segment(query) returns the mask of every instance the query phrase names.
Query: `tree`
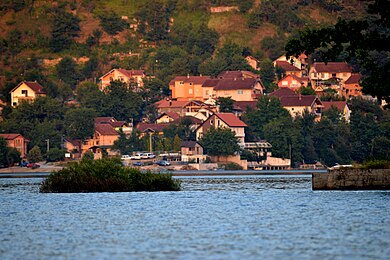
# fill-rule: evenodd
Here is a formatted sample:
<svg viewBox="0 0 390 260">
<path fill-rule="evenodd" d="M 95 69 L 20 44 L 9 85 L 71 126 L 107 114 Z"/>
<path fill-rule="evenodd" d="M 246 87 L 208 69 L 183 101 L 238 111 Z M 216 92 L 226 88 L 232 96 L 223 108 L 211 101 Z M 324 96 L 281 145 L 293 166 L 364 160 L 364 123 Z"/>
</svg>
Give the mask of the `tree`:
<svg viewBox="0 0 390 260">
<path fill-rule="evenodd" d="M 80 19 L 72 14 L 64 11 L 60 8 L 54 13 L 54 17 L 52 27 L 52 32 L 51 34 L 52 38 L 50 44 L 51 48 L 54 52 L 58 52 L 63 50 L 69 48 L 73 42 L 73 38 L 78 36 L 80 31 Z"/>
<path fill-rule="evenodd" d="M 299 89 L 299 94 L 304 95 L 316 95 L 316 94 L 315 90 L 311 87 L 309 87 L 301 86 Z"/>
<path fill-rule="evenodd" d="M 47 161 L 50 162 L 63 161 L 65 158 L 65 154 L 67 151 L 63 149 L 55 148 L 51 148 L 47 154 Z"/>
<path fill-rule="evenodd" d="M 4 138 L 0 137 L 0 164 L 4 165 L 4 166 L 8 165 L 8 161 L 7 157 L 8 153 L 8 147 L 7 142 Z"/>
<path fill-rule="evenodd" d="M 77 83 L 80 78 L 80 75 L 78 71 L 76 62 L 70 57 L 66 56 L 57 64 L 56 69 L 56 73 L 58 78 L 70 86 L 71 86 L 73 90 L 75 88 Z"/>
<path fill-rule="evenodd" d="M 237 139 L 234 132 L 228 128 L 217 128 L 211 127 L 204 135 L 201 139 L 200 142 L 204 148 L 206 153 L 211 156 L 226 156 L 233 155 L 239 152 L 240 150 Z"/>
<path fill-rule="evenodd" d="M 293 123 L 292 119 L 287 117 L 282 117 L 284 118 L 275 119 L 271 121 L 264 126 L 264 135 L 268 142 L 272 143 L 272 154 L 277 157 L 290 158 L 292 163 L 294 164 L 302 162 L 303 158 L 301 153 L 303 146 L 303 139 L 299 129 L 296 124 Z M 291 150 L 291 159 L 290 156 L 290 148 Z"/>
<path fill-rule="evenodd" d="M 230 98 L 232 97 L 218 97 L 216 103 L 218 107 L 219 105 L 219 112 L 223 113 L 228 112 L 233 112 L 234 100 Z"/>
<path fill-rule="evenodd" d="M 122 130 L 121 132 L 120 130 L 118 139 L 114 141 L 114 143 L 112 147 L 112 150 L 119 151 L 122 155 L 127 154 L 128 154 L 132 151 L 130 142 L 129 141 L 127 138 L 125 132 L 124 134 Z"/>
<path fill-rule="evenodd" d="M 68 137 L 74 140 L 75 139 L 85 140 L 87 138 L 93 135 L 95 127 L 95 123 L 94 120 L 96 116 L 96 112 L 92 109 L 88 108 L 74 108 L 69 110 L 65 113 L 64 122 L 65 129 Z"/>
<path fill-rule="evenodd" d="M 383 97 L 390 102 L 390 58 L 389 54 L 390 50 L 390 25 L 389 18 L 390 2 L 386 0 L 376 0 L 369 5 L 368 12 L 371 15 L 359 20 L 339 20 L 334 26 L 318 29 L 308 29 L 300 32 L 298 37 L 289 41 L 286 46 L 287 56 L 293 55 L 297 56 L 304 51 L 307 55 L 319 50 L 319 52 L 324 61 L 330 61 L 335 60 L 338 55 L 343 52 L 347 54 L 347 60 L 356 59 L 361 67 L 363 76 L 362 80 L 363 92 L 378 98 L 379 103 Z"/>
<path fill-rule="evenodd" d="M 35 146 L 28 152 L 27 157 L 30 162 L 35 163 L 43 160 L 43 159 L 40 148 L 37 146 Z"/>
<path fill-rule="evenodd" d="M 182 140 L 178 135 L 175 135 L 173 142 L 173 150 L 175 151 L 179 151 L 181 150 L 181 146 Z"/>
<path fill-rule="evenodd" d="M 165 6 L 161 0 L 146 0 L 143 4 L 135 14 L 135 16 L 139 23 L 138 28 L 139 32 L 144 35 L 147 40 L 154 41 L 158 41 L 166 39 L 168 33 L 169 25 L 169 18 L 166 6 Z"/>
<path fill-rule="evenodd" d="M 106 33 L 107 32 L 109 35 L 113 36 L 124 30 L 127 26 L 128 28 L 128 23 L 125 21 L 121 19 L 121 17 L 117 15 L 114 11 L 110 10 L 111 11 L 105 11 L 103 12 L 99 15 L 98 16 L 100 20 L 100 25 Z M 95 35 L 95 39 L 99 39 L 96 36 L 96 32 Z"/>
<path fill-rule="evenodd" d="M 269 60 L 263 60 L 262 62 L 261 60 L 260 66 L 261 70 L 260 71 L 260 77 L 265 87 L 267 93 L 271 93 L 274 89 L 272 88 L 272 84 L 275 80 L 275 69 L 271 61 Z"/>
<path fill-rule="evenodd" d="M 97 85 L 91 82 L 84 82 L 80 84 L 79 84 L 76 89 L 76 97 L 77 101 L 79 101 L 81 106 L 87 108 L 91 108 L 93 109 L 100 114 L 101 114 L 103 103 L 104 94 L 100 91 Z"/>
<path fill-rule="evenodd" d="M 143 105 L 141 96 L 137 93 L 134 92 L 126 86 L 126 84 L 120 81 L 112 81 L 110 85 L 106 88 L 106 92 L 103 98 L 103 106 L 102 111 L 105 116 L 111 116 L 119 120 L 123 120 L 127 121 L 131 118 L 135 121 L 140 120 L 142 115 Z"/>
<path fill-rule="evenodd" d="M 246 114 L 243 116 L 243 120 L 247 123 L 248 127 L 248 132 L 247 130 L 246 138 L 251 141 L 260 140 L 265 138 L 264 135 L 263 127 L 273 119 L 284 118 L 292 118 L 287 110 L 283 108 L 278 98 L 271 96 L 261 96 L 258 100 L 257 104 L 255 109 L 248 109 Z"/>
</svg>

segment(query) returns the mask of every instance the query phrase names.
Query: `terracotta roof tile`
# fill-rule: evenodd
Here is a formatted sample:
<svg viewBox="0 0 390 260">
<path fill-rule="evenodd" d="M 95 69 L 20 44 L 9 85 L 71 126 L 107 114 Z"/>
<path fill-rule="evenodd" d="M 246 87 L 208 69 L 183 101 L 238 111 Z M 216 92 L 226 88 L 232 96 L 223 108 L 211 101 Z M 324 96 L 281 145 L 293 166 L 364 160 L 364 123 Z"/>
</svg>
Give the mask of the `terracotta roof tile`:
<svg viewBox="0 0 390 260">
<path fill-rule="evenodd" d="M 19 137 L 23 137 L 22 135 L 18 134 L 10 133 L 6 133 L 8 134 L 0 134 L 0 137 L 4 138 L 6 140 L 13 140 Z"/>
<path fill-rule="evenodd" d="M 144 123 L 140 123 L 137 125 L 137 129 L 138 129 L 142 132 L 147 132 L 145 131 L 150 130 L 154 132 L 163 132 L 163 129 L 170 125 L 171 124 L 154 124 Z"/>
<path fill-rule="evenodd" d="M 361 75 L 358 73 L 352 73 L 352 74 L 345 82 L 345 84 L 358 84 L 361 78 Z"/>
<path fill-rule="evenodd" d="M 246 89 L 250 89 L 254 88 L 255 84 L 256 84 L 257 80 L 252 78 L 239 78 L 235 79 L 229 78 L 223 78 L 225 79 L 220 79 L 218 83 L 215 87 L 214 90 L 229 90 Z"/>
<path fill-rule="evenodd" d="M 345 101 L 322 101 L 323 106 L 324 106 L 323 110 L 325 111 L 331 108 L 332 106 L 337 108 L 339 111 L 343 111 L 346 106 L 347 106 L 347 102 Z"/>
<path fill-rule="evenodd" d="M 201 144 L 195 141 L 184 141 L 181 143 L 181 147 L 187 147 L 194 148 L 196 145 L 197 144 L 201 146 Z"/>
<path fill-rule="evenodd" d="M 293 96 L 284 96 L 280 97 L 280 100 L 283 107 L 300 107 L 298 106 L 308 107 L 312 105 L 312 103 L 319 99 L 316 96 L 312 95 L 297 95 Z"/>
<path fill-rule="evenodd" d="M 352 72 L 352 68 L 345 62 L 329 62 L 326 64 L 323 62 L 315 62 L 313 65 L 313 66 L 317 72 L 321 73 L 322 72 L 332 72 L 336 73 L 345 72 Z"/>
<path fill-rule="evenodd" d="M 216 113 L 215 115 L 227 124 L 228 126 L 233 127 L 246 127 L 247 125 L 236 116 L 232 113 Z"/>
<path fill-rule="evenodd" d="M 269 94 L 270 96 L 274 96 L 280 98 L 286 96 L 298 96 L 298 94 L 289 88 L 285 87 L 281 87 L 283 88 L 280 88 Z"/>
<path fill-rule="evenodd" d="M 240 110 L 246 112 L 248 107 L 250 107 L 254 109 L 255 108 L 256 108 L 257 101 L 237 101 L 233 104 L 235 105 L 235 109 Z"/>
<path fill-rule="evenodd" d="M 278 61 L 277 59 L 276 64 L 276 66 L 280 67 L 286 71 L 299 71 L 301 70 L 290 63 L 291 62 L 285 61 Z"/>
<path fill-rule="evenodd" d="M 109 124 L 95 124 L 95 131 L 96 131 L 103 135 L 118 135 L 118 133 L 114 128 L 114 127 Z"/>
<path fill-rule="evenodd" d="M 199 85 L 203 85 L 203 83 L 207 80 L 212 78 L 208 76 L 178 76 L 176 77 L 170 81 L 170 85 L 172 85 L 177 81 L 181 81 L 185 83 L 191 83 Z"/>
<path fill-rule="evenodd" d="M 95 124 L 99 124 L 106 123 L 116 122 L 117 120 L 113 117 L 96 117 L 95 120 Z"/>
<path fill-rule="evenodd" d="M 18 84 L 15 88 L 11 90 L 11 92 L 15 90 L 17 88 L 22 84 L 24 83 L 25 84 L 30 88 L 37 94 L 46 94 L 46 93 L 43 88 L 39 83 L 31 81 L 22 81 L 22 82 Z"/>
<path fill-rule="evenodd" d="M 137 76 L 141 76 L 144 75 L 144 70 L 132 70 L 120 69 L 116 69 L 120 72 L 125 75 L 129 77 Z"/>
<path fill-rule="evenodd" d="M 252 72 L 248 71 L 223 71 L 216 77 L 221 78 L 226 78 L 224 79 L 231 78 L 231 79 L 238 78 L 256 78 L 260 77 L 256 74 Z"/>
<path fill-rule="evenodd" d="M 218 83 L 220 79 L 210 79 L 206 80 L 203 84 L 202 87 L 215 87 Z"/>
<path fill-rule="evenodd" d="M 169 111 L 171 112 L 165 112 L 161 114 L 157 117 L 157 119 L 163 117 L 161 116 L 167 115 L 173 119 L 174 120 L 181 118 L 179 117 L 181 116 L 177 113 L 173 111 Z"/>
</svg>

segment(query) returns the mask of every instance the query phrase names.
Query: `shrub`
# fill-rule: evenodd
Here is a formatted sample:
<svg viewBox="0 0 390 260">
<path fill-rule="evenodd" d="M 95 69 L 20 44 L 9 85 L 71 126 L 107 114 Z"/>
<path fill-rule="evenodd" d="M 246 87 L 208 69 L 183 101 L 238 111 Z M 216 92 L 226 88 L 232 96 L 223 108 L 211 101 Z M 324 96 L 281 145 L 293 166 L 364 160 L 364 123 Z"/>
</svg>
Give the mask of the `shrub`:
<svg viewBox="0 0 390 260">
<path fill-rule="evenodd" d="M 362 164 L 361 168 L 366 169 L 390 169 L 390 161 L 386 160 L 374 160 L 370 161 L 367 161 Z"/>
<path fill-rule="evenodd" d="M 180 181 L 174 180 L 170 174 L 159 174 L 148 172 L 144 173 L 137 169 L 133 168 L 126 168 L 121 165 L 121 161 L 117 158 L 107 159 L 97 160 L 83 160 L 80 162 L 70 164 L 61 170 L 53 173 L 43 182 L 40 188 L 40 192 L 57 192 L 62 193 L 85 192 L 119 192 L 142 191 L 176 191 L 180 190 Z"/>
<path fill-rule="evenodd" d="M 228 163 L 224 165 L 225 170 L 243 170 L 242 166 L 239 165 L 239 164 L 232 162 Z"/>
</svg>

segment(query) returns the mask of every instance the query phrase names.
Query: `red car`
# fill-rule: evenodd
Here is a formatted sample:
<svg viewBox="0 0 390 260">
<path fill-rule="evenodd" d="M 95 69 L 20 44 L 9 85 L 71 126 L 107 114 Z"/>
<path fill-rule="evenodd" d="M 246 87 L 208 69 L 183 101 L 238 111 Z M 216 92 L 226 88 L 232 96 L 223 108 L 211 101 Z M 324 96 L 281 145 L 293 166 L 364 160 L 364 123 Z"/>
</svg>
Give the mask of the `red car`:
<svg viewBox="0 0 390 260">
<path fill-rule="evenodd" d="M 40 165 L 35 163 L 29 163 L 28 165 L 27 163 L 27 168 L 30 168 L 35 169 L 40 167 Z"/>
</svg>

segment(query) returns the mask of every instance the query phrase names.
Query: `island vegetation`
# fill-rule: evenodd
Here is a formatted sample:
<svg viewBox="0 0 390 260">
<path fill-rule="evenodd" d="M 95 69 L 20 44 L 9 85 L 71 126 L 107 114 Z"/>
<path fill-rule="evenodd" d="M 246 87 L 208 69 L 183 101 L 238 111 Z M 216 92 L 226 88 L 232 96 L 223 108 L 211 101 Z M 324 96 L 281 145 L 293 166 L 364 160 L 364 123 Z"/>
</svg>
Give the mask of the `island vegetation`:
<svg viewBox="0 0 390 260">
<path fill-rule="evenodd" d="M 113 158 L 110 159 L 106 158 L 99 160 L 94 160 L 84 159 L 76 163 L 71 163 L 63 169 L 53 173 L 43 182 L 40 188 L 40 192 L 47 193 L 67 193 L 90 192 L 125 192 L 148 191 L 180 191 L 180 181 L 173 179 L 171 175 L 167 174 L 147 172 L 143 172 L 134 168 L 129 168 L 122 166 L 120 160 Z"/>
</svg>

